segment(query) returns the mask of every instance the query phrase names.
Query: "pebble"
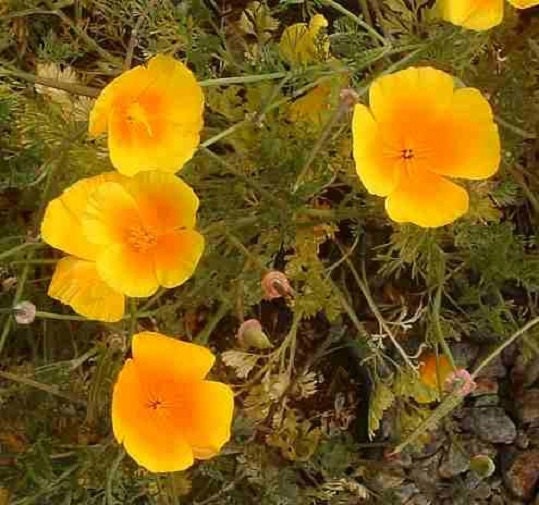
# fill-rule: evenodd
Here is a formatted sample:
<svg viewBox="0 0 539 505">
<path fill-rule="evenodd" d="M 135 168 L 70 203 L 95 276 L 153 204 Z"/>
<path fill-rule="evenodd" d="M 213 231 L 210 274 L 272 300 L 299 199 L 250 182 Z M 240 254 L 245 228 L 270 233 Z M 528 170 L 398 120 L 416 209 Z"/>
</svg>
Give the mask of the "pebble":
<svg viewBox="0 0 539 505">
<path fill-rule="evenodd" d="M 535 487 L 539 479 L 539 449 L 535 449 L 522 452 L 516 455 L 509 468 L 505 473 L 504 480 L 507 487 L 515 497 L 526 500 L 530 500 L 534 498 L 534 493 Z"/>
<path fill-rule="evenodd" d="M 529 424 L 533 426 L 539 426 L 539 389 L 535 388 L 536 389 L 530 389 L 519 395 L 516 404 L 517 413 L 519 418 L 522 423 Z"/>
<path fill-rule="evenodd" d="M 480 373 L 478 377 L 482 377 L 486 378 L 497 379 L 506 377 L 507 373 L 507 370 L 504 365 L 500 356 L 497 356 L 494 360 L 489 363 Z"/>
<path fill-rule="evenodd" d="M 457 444 L 453 443 L 445 455 L 443 456 L 441 464 L 438 469 L 439 475 L 443 478 L 448 479 L 456 476 L 468 470 L 470 462 L 470 459 L 467 453 Z"/>
<path fill-rule="evenodd" d="M 476 379 L 476 388 L 471 394 L 472 397 L 486 395 L 497 395 L 499 388 L 498 381 L 487 377 L 480 377 Z"/>
<path fill-rule="evenodd" d="M 474 431 L 480 439 L 487 442 L 505 444 L 509 444 L 514 442 L 517 436 L 516 427 L 514 423 L 501 407 L 496 407 L 490 406 L 473 409 L 472 414 Z"/>
</svg>

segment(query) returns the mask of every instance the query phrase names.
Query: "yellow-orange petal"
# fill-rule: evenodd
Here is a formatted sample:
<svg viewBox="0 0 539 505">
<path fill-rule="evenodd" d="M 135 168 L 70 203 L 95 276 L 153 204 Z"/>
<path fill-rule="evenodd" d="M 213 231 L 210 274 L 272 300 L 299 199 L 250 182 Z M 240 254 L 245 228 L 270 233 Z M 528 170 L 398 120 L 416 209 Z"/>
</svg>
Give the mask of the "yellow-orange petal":
<svg viewBox="0 0 539 505">
<path fill-rule="evenodd" d="M 211 351 L 205 347 L 180 340 L 157 333 L 145 331 L 134 335 L 132 341 L 133 356 L 141 368 L 153 374 L 156 370 L 161 371 L 163 376 L 169 376 L 180 382 L 193 382 L 203 379 L 214 364 L 215 358 Z"/>
<path fill-rule="evenodd" d="M 204 249 L 204 236 L 193 230 L 181 230 L 163 235 L 159 237 L 153 253 L 156 277 L 160 285 L 169 288 L 181 285 L 191 277 L 196 268 Z"/>
<path fill-rule="evenodd" d="M 466 190 L 438 175 L 424 170 L 419 170 L 409 166 L 402 175 L 396 189 L 387 198 L 385 202 L 386 211 L 391 219 L 400 223 L 410 222 L 423 227 L 438 227 L 451 223 L 468 211 L 469 199 Z"/>
<path fill-rule="evenodd" d="M 101 93 L 90 116 L 90 133 L 95 135 L 108 130 L 109 134 L 108 144 L 112 163 L 119 172 L 131 176 L 141 171 L 158 170 L 176 172 L 192 157 L 199 143 L 203 120 L 204 94 L 193 73 L 182 63 L 169 56 L 159 55 L 149 60 L 147 65 L 133 68 L 112 81 Z"/>
<path fill-rule="evenodd" d="M 187 161 L 191 159 L 198 146 L 200 138 L 199 129 L 183 127 L 181 123 L 175 123 L 173 119 L 165 119 L 158 117 L 148 120 L 147 126 L 139 123 L 129 124 L 122 113 L 112 112 L 109 127 L 109 146 L 111 161 L 115 168 L 121 173 L 127 176 L 132 176 L 142 171 L 157 170 L 174 173 L 180 170 Z"/>
<path fill-rule="evenodd" d="M 149 379 L 151 386 L 153 377 L 148 377 L 137 365 L 135 360 L 127 360 L 119 374 L 117 381 L 114 387 L 112 399 L 112 424 L 115 437 L 119 443 L 123 444 L 126 451 L 137 463 L 152 472 L 169 472 L 183 470 L 191 466 L 194 462 L 193 451 L 191 447 L 187 442 L 182 431 L 182 426 L 171 414 L 171 409 L 155 409 L 148 402 L 152 400 L 149 394 Z"/>
<path fill-rule="evenodd" d="M 107 246 L 113 244 L 123 244 L 129 232 L 140 228 L 142 223 L 136 202 L 131 194 L 125 189 L 125 185 L 115 182 L 102 183 L 90 196 L 81 220 L 83 233 L 90 243 L 102 246 Z"/>
<path fill-rule="evenodd" d="M 58 197 L 48 203 L 41 226 L 41 233 L 43 240 L 52 246 L 72 255 L 89 260 L 94 260 L 98 249 L 93 243 L 89 242 L 82 232 L 81 221 L 82 216 L 91 194 L 101 185 L 109 181 L 121 180 L 122 176 L 112 172 L 80 180 L 68 188 Z"/>
<path fill-rule="evenodd" d="M 492 111 L 488 102 L 477 89 L 469 88 L 463 88 L 455 91 L 452 103 L 447 115 L 441 122 L 437 130 L 437 138 L 433 139 L 431 144 L 430 169 L 439 174 L 454 177 L 470 179 L 484 179 L 490 177 L 498 170 L 501 156 L 500 140 L 497 126 L 494 122 Z"/>
<path fill-rule="evenodd" d="M 441 9 L 443 19 L 456 25 L 475 30 L 486 30 L 498 25 L 503 21 L 504 0 L 442 0 Z"/>
<path fill-rule="evenodd" d="M 186 398 L 186 409 L 189 413 L 189 418 L 185 426 L 185 436 L 193 450 L 195 457 L 202 459 L 206 459 L 218 453 L 226 442 L 230 439 L 234 405 L 234 396 L 230 387 L 220 382 L 206 381 L 201 381 L 190 385 L 188 398 Z"/>
<path fill-rule="evenodd" d="M 195 226 L 197 209 L 199 204 L 199 200 L 193 189 L 180 178 L 168 173 L 156 171 L 139 173 L 124 184 L 125 189 L 130 193 L 135 201 L 144 226 L 158 233 L 164 233 L 183 228 L 191 229 Z"/>
<path fill-rule="evenodd" d="M 399 174 L 402 169 L 400 161 L 394 153 L 399 153 L 398 149 L 388 150 L 380 128 L 367 107 L 361 104 L 357 104 L 354 109 L 352 124 L 353 146 L 353 154 L 358 176 L 370 193 L 381 196 L 388 196 L 396 187 L 399 180 Z"/>
<path fill-rule="evenodd" d="M 155 267 L 152 254 L 145 251 L 135 249 L 128 244 L 113 244 L 102 248 L 96 259 L 97 270 L 101 278 L 114 289 L 130 297 L 147 297 L 153 295 L 157 290 L 159 286 L 155 272 Z"/>
<path fill-rule="evenodd" d="M 507 0 L 511 3 L 510 4 L 519 9 L 524 9 L 539 5 L 539 0 Z"/>
<path fill-rule="evenodd" d="M 109 123 L 109 116 L 113 108 L 125 107 L 130 103 L 136 100 L 151 83 L 152 76 L 148 74 L 146 68 L 142 66 L 137 66 L 123 73 L 108 84 L 100 93 L 90 113 L 89 120 L 89 134 L 93 136 L 99 135 L 107 131 Z"/>
<path fill-rule="evenodd" d="M 72 257 L 67 257 L 60 260 L 57 264 L 48 291 L 49 296 L 58 300 L 65 304 L 70 306 L 78 313 L 88 318 L 108 322 L 114 322 L 119 320 L 124 316 L 125 301 L 124 296 L 111 288 L 98 275 L 94 262 L 84 260 Z"/>
<path fill-rule="evenodd" d="M 376 121 L 382 125 L 388 123 L 402 135 L 415 127 L 417 121 L 431 121 L 435 118 L 445 113 L 450 106 L 453 98 L 454 84 L 453 77 L 444 72 L 431 67 L 410 67 L 404 70 L 378 78 L 374 81 L 369 90 L 369 106 Z"/>
<path fill-rule="evenodd" d="M 449 360 L 444 354 L 439 355 L 437 360 L 435 353 L 425 353 L 419 358 L 420 366 L 419 368 L 421 381 L 426 385 L 434 389 L 438 389 L 438 386 L 442 387 L 446 379 L 453 370 L 453 369 Z M 440 383 L 438 385 L 438 375 L 440 379 Z"/>
</svg>

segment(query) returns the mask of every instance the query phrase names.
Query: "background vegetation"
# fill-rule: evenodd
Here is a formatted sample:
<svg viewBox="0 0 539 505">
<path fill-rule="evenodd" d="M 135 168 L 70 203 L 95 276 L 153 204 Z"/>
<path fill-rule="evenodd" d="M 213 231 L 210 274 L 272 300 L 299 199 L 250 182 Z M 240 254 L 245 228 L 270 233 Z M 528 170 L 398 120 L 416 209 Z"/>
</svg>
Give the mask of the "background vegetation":
<svg viewBox="0 0 539 505">
<path fill-rule="evenodd" d="M 539 115 L 539 21 L 532 12 L 507 9 L 504 24 L 488 32 L 466 31 L 435 19 L 429 0 L 240 2 L 151 0 L 4 0 L 0 5 L 0 241 L 1 245 L 0 394 L 0 503 L 27 504 L 308 504 L 403 503 L 402 488 L 410 481 L 434 504 L 447 495 L 455 503 L 485 503 L 459 474 L 428 492 L 407 473 L 405 460 L 422 452 L 433 440 L 426 427 L 433 428 L 442 452 L 462 445 L 471 459 L 475 454 L 451 412 L 459 402 L 450 395 L 439 407 L 439 391 L 427 389 L 414 371 L 422 351 L 444 352 L 472 371 L 520 328 L 538 316 L 539 297 L 537 130 Z M 85 132 L 93 95 L 117 74 L 159 52 L 171 53 L 187 62 L 204 87 L 206 102 L 205 131 L 200 149 L 181 174 L 200 196 L 199 227 L 207 238 L 207 250 L 194 278 L 183 286 L 131 304 L 129 315 L 117 325 L 87 322 L 45 295 L 58 254 L 39 240 L 39 225 L 46 203 L 79 178 L 111 169 L 103 140 L 90 140 Z M 502 169 L 492 180 L 467 184 L 472 198 L 470 213 L 453 225 L 432 230 L 389 222 L 381 199 L 368 195 L 357 178 L 351 155 L 350 109 L 338 98 L 341 88 L 352 88 L 365 100 L 369 83 L 377 76 L 413 65 L 433 65 L 487 94 L 500 126 L 503 149 Z M 151 328 L 210 346 L 221 357 L 214 376 L 233 385 L 237 394 L 234 435 L 221 456 L 175 475 L 150 474 L 138 468 L 112 439 L 109 414 L 111 386 L 126 354 L 131 331 Z M 321 12 L 327 17 L 331 56 L 306 66 L 290 68 L 280 55 L 278 41 L 284 27 Z M 235 334 L 242 320 L 259 318 L 272 344 L 272 349 L 240 349 Z M 286 271 L 296 294 L 293 298 L 264 301 L 260 280 L 270 268 Z M 526 368 L 539 357 L 539 328 L 533 327 L 511 348 Z M 17 325 L 11 307 L 28 299 L 38 307 L 38 317 L 32 325 Z M 328 92 L 298 107 L 290 105 L 321 83 Z M 396 446 L 405 452 L 387 457 Z"/>
</svg>

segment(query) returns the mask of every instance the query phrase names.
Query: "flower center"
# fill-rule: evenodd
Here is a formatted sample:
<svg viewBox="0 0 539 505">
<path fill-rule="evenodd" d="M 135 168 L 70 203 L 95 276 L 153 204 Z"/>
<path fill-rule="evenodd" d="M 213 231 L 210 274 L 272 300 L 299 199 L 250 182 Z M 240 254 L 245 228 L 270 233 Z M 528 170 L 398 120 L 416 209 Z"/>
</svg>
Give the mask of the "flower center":
<svg viewBox="0 0 539 505">
<path fill-rule="evenodd" d="M 414 153 L 413 149 L 402 149 L 401 152 L 401 158 L 405 160 L 409 160 L 414 158 Z"/>
<path fill-rule="evenodd" d="M 127 237 L 127 241 L 130 246 L 135 250 L 139 252 L 145 252 L 152 248 L 156 244 L 157 240 L 155 234 L 147 230 L 141 226 L 137 226 L 131 228 L 128 232 Z"/>
<path fill-rule="evenodd" d="M 130 123 L 134 123 L 141 124 L 146 130 L 149 136 L 152 136 L 152 130 L 146 111 L 142 105 L 138 102 L 134 102 L 128 106 L 127 111 L 127 121 Z"/>
<path fill-rule="evenodd" d="M 149 409 L 153 410 L 157 410 L 163 407 L 163 403 L 161 400 L 157 399 L 151 399 L 146 405 Z"/>
</svg>

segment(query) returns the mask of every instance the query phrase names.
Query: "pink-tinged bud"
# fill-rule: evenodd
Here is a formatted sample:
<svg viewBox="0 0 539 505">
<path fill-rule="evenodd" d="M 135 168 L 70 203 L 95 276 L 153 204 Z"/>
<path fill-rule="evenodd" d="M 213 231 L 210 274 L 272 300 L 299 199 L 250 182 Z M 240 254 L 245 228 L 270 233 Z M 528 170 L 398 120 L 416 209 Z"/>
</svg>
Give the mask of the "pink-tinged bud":
<svg viewBox="0 0 539 505">
<path fill-rule="evenodd" d="M 265 349 L 273 347 L 266 334 L 265 334 L 259 321 L 255 319 L 250 319 L 243 322 L 239 328 L 236 337 L 241 347 L 245 348 L 254 347 L 260 349 Z"/>
<path fill-rule="evenodd" d="M 293 290 L 285 274 L 280 271 L 274 270 L 267 273 L 263 278 L 261 283 L 267 300 L 271 300 L 276 298 L 293 296 Z"/>
<path fill-rule="evenodd" d="M 36 306 L 32 303 L 28 301 L 22 301 L 16 305 L 13 309 L 15 321 L 19 324 L 31 324 L 35 320 L 36 314 Z"/>
<path fill-rule="evenodd" d="M 475 382 L 472 378 L 470 373 L 464 369 L 460 369 L 453 372 L 451 372 L 445 381 L 444 385 L 444 389 L 452 394 L 454 392 L 463 397 L 469 394 L 475 390 L 477 386 Z"/>
<path fill-rule="evenodd" d="M 358 93 L 351 88 L 345 88 L 340 91 L 340 95 L 339 95 L 341 106 L 346 110 L 352 110 L 355 105 L 359 101 L 359 97 Z"/>
</svg>

